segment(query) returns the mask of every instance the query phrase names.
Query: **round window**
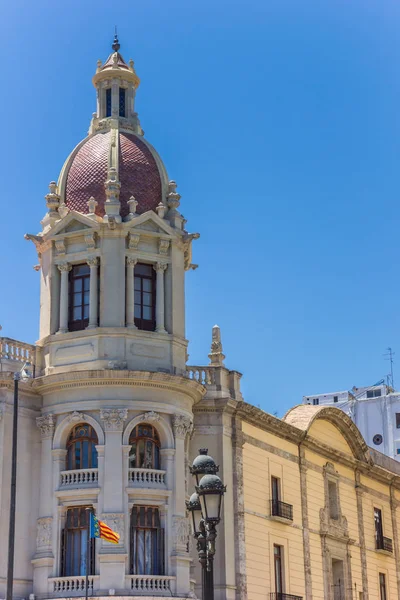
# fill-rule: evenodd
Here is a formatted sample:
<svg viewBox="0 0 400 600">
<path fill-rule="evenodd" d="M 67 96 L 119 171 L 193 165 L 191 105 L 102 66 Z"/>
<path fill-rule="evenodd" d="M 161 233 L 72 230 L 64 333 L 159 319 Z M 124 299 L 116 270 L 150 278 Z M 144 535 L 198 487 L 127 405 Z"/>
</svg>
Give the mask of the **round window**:
<svg viewBox="0 0 400 600">
<path fill-rule="evenodd" d="M 383 438 L 381 434 L 376 434 L 375 436 L 374 434 L 373 441 L 374 445 L 378 445 L 382 444 Z"/>
</svg>

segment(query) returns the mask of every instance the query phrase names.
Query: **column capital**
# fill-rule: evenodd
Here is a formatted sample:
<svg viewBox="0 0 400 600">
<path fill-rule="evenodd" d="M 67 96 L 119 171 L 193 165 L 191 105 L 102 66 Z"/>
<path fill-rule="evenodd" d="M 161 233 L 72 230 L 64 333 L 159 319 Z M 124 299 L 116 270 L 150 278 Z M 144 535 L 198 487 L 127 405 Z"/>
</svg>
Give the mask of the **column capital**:
<svg viewBox="0 0 400 600">
<path fill-rule="evenodd" d="M 185 439 L 187 434 L 193 430 L 193 420 L 185 415 L 178 414 L 174 414 L 172 419 L 175 438 Z"/>
<path fill-rule="evenodd" d="M 36 418 L 36 424 L 40 430 L 42 439 L 51 438 L 53 437 L 55 425 L 55 421 L 52 413 Z"/>
<path fill-rule="evenodd" d="M 63 272 L 67 272 L 71 271 L 72 267 L 72 265 L 71 264 L 67 262 L 62 262 L 64 263 L 59 263 L 57 266 L 58 270 L 62 273 Z"/>
<path fill-rule="evenodd" d="M 91 268 L 93 267 L 97 267 L 99 263 L 97 257 L 91 257 L 87 259 L 87 263 Z"/>
<path fill-rule="evenodd" d="M 100 417 L 104 422 L 104 426 L 106 431 L 122 431 L 123 429 L 124 421 L 127 419 L 128 413 L 127 409 L 120 409 L 111 408 L 107 409 L 101 409 L 100 413 Z"/>
<path fill-rule="evenodd" d="M 161 272 L 161 273 L 165 271 L 167 269 L 168 263 L 160 262 L 158 262 L 153 265 L 154 270 L 158 273 Z"/>
<path fill-rule="evenodd" d="M 138 261 L 136 257 L 131 256 L 127 256 L 126 259 L 127 266 L 135 267 Z"/>
</svg>

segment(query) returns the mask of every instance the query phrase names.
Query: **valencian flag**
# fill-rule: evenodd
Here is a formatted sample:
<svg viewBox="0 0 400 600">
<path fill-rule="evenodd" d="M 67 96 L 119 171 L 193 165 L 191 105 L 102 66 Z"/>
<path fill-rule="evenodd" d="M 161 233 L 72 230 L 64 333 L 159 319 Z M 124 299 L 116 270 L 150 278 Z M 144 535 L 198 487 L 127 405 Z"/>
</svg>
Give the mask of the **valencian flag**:
<svg viewBox="0 0 400 600">
<path fill-rule="evenodd" d="M 90 538 L 101 538 L 115 544 L 119 544 L 120 535 L 112 530 L 108 525 L 101 521 L 92 513 L 90 515 Z"/>
</svg>

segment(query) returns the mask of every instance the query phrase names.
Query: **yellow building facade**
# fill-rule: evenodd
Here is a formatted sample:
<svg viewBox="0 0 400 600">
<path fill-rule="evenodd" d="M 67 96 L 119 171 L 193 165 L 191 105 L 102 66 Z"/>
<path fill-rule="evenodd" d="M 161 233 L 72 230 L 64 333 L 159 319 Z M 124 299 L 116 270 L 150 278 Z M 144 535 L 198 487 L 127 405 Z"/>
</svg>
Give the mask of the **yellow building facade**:
<svg viewBox="0 0 400 600">
<path fill-rule="evenodd" d="M 301 406 L 292 408 L 282 421 L 244 403 L 237 408 L 240 417 L 243 479 L 243 511 L 244 543 L 242 551 L 246 566 L 241 578 L 248 600 L 295 600 L 302 598 L 309 600 L 398 600 L 400 596 L 400 572 L 398 534 L 400 522 L 400 470 L 397 462 L 367 447 L 357 428 L 343 412 L 333 407 Z"/>
</svg>

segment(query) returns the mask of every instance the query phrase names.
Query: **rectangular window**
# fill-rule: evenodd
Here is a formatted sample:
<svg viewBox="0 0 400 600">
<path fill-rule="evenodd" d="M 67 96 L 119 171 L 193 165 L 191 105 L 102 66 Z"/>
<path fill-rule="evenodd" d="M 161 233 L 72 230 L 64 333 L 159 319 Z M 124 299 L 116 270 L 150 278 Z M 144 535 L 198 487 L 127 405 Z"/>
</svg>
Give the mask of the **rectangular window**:
<svg viewBox="0 0 400 600">
<path fill-rule="evenodd" d="M 111 88 L 107 88 L 109 89 L 106 89 L 106 117 L 110 117 L 112 113 L 111 114 L 112 106 L 112 92 Z"/>
<path fill-rule="evenodd" d="M 71 270 L 69 276 L 69 331 L 83 330 L 89 325 L 89 306 L 90 284 L 90 267 L 86 264 L 74 265 Z"/>
<path fill-rule="evenodd" d="M 86 575 L 86 566 L 87 562 L 89 574 L 94 574 L 94 564 L 95 540 L 91 539 L 89 553 L 89 561 L 86 560 L 87 546 L 88 524 L 87 520 L 89 513 L 85 507 L 68 508 L 66 519 L 66 525 L 61 537 L 61 576 L 67 577 L 70 576 L 82 576 Z"/>
<path fill-rule="evenodd" d="M 133 506 L 131 516 L 131 550 L 130 555 L 131 559 L 130 570 L 131 574 L 142 575 L 163 575 L 165 570 L 164 563 L 164 531 L 161 527 L 159 513 L 158 509 L 153 507 L 139 506 Z"/>
<path fill-rule="evenodd" d="M 334 396 L 333 399 L 334 403 L 337 403 L 338 401 L 338 396 Z"/>
<path fill-rule="evenodd" d="M 319 405 L 319 398 L 314 398 L 313 401 L 313 405 Z"/>
<path fill-rule="evenodd" d="M 367 398 L 370 398 L 379 397 L 383 394 L 381 394 L 381 389 L 374 389 L 370 390 L 367 390 Z"/>
<path fill-rule="evenodd" d="M 134 309 L 135 325 L 140 329 L 150 331 L 155 331 L 155 313 L 156 297 L 155 272 L 152 265 L 139 263 L 135 266 L 134 273 Z"/>
<path fill-rule="evenodd" d="M 383 530 L 382 513 L 381 509 L 377 508 L 374 508 L 375 533 L 376 547 L 378 548 L 382 548 L 383 546 Z"/>
<path fill-rule="evenodd" d="M 275 590 L 276 594 L 283 594 L 283 547 L 279 545 L 274 545 L 274 570 L 275 586 Z"/>
<path fill-rule="evenodd" d="M 380 596 L 380 600 L 387 600 L 386 581 L 386 575 L 382 573 L 379 573 L 379 584 Z"/>
<path fill-rule="evenodd" d="M 338 513 L 338 498 L 337 483 L 333 481 L 328 481 L 328 492 L 329 510 L 329 514 L 331 519 L 337 520 L 339 516 Z"/>
<path fill-rule="evenodd" d="M 399 456 L 400 453 L 400 448 L 397 448 L 397 451 L 396 451 Z"/>
<path fill-rule="evenodd" d="M 125 89 L 120 87 L 119 90 L 119 116 L 121 117 L 125 117 L 125 113 L 126 95 L 126 91 Z"/>
<path fill-rule="evenodd" d="M 400 413 L 396 413 L 396 428 L 400 429 Z"/>
</svg>

